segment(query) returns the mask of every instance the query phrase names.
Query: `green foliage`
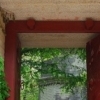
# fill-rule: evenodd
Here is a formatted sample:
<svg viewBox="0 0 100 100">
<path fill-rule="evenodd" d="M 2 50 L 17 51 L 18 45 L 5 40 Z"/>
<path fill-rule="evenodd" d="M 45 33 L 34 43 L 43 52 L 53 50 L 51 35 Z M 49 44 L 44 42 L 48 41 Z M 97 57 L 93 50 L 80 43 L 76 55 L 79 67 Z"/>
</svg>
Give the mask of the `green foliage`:
<svg viewBox="0 0 100 100">
<path fill-rule="evenodd" d="M 21 67 L 21 75 L 22 81 L 21 94 L 21 100 L 32 100 L 33 96 L 34 98 L 34 100 L 38 100 L 38 95 L 39 89 L 37 83 L 37 81 L 38 75 L 33 75 L 35 74 L 34 70 L 33 70 L 28 66 L 23 66 L 25 67 Z"/>
<path fill-rule="evenodd" d="M 6 99 L 9 95 L 8 92 L 9 90 L 7 84 L 5 80 L 4 67 L 4 63 L 2 62 L 4 62 L 1 56 L 0 58 L 0 100 L 5 100 L 5 97 Z"/>
<path fill-rule="evenodd" d="M 86 71 L 85 69 L 81 69 L 81 73 L 77 76 L 72 75 L 74 74 L 68 73 L 66 75 L 65 69 L 66 65 L 65 63 L 61 63 L 63 60 L 69 57 L 74 55 L 78 56 L 79 59 L 83 62 L 87 61 L 86 60 L 86 53 L 85 49 L 80 48 L 78 49 L 65 49 L 41 48 L 23 48 L 21 52 L 22 57 L 21 64 L 21 70 L 22 86 L 23 86 L 21 90 L 21 94 L 22 100 L 26 100 L 26 94 L 29 93 L 33 95 L 34 98 L 35 96 L 34 100 L 38 100 L 39 88 L 41 91 L 43 87 L 39 87 L 40 85 L 39 81 L 41 77 L 41 74 L 51 74 L 53 78 L 57 79 L 57 81 L 63 81 L 64 85 L 63 86 L 64 91 L 67 92 L 72 92 L 74 88 L 78 86 L 83 87 L 87 86 L 86 85 Z M 58 68 L 59 63 L 60 64 L 62 65 L 62 70 Z M 78 66 L 74 66 L 72 67 L 76 67 Z M 60 60 L 58 59 L 61 58 Z M 52 63 L 51 61 L 52 59 Z"/>
</svg>

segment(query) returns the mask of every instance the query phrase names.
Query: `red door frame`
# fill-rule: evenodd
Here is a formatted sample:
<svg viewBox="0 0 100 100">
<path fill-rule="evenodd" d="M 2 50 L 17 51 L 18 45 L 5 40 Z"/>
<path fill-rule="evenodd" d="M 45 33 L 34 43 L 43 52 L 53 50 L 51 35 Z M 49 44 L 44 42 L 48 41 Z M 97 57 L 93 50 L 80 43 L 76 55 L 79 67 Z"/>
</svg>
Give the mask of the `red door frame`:
<svg viewBox="0 0 100 100">
<path fill-rule="evenodd" d="M 65 33 L 65 34 L 70 33 L 100 33 L 100 21 L 94 21 L 90 19 L 88 19 L 85 21 L 34 21 L 33 19 L 29 19 L 29 20 L 10 21 L 6 26 L 6 32 L 5 49 L 5 70 L 6 78 L 8 85 L 10 88 L 10 95 L 8 99 L 6 100 L 20 100 L 19 96 L 20 90 L 19 92 L 20 87 L 20 83 L 18 78 L 20 70 L 17 65 L 19 57 L 17 51 L 19 42 L 18 41 L 18 33 L 20 34 L 27 33 L 27 34 L 31 33 L 35 34 L 34 33 Z"/>
</svg>

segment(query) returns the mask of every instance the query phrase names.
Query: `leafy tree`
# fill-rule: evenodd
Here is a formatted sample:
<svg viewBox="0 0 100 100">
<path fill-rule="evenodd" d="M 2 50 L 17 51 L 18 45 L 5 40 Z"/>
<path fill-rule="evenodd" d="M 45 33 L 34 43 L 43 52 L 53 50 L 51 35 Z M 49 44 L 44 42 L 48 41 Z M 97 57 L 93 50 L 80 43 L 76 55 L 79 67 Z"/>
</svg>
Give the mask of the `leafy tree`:
<svg viewBox="0 0 100 100">
<path fill-rule="evenodd" d="M 4 62 L 1 56 L 0 59 L 0 100 L 4 100 L 10 95 L 8 93 L 9 89 L 5 80 L 4 67 Z"/>
<path fill-rule="evenodd" d="M 68 73 L 66 74 L 65 70 L 62 70 L 58 68 L 59 60 L 55 60 L 54 63 L 50 62 L 49 64 L 49 61 L 60 58 L 63 58 L 60 60 L 64 61 L 63 60 L 71 56 L 75 55 L 81 60 L 84 62 L 85 62 L 86 58 L 86 54 L 85 49 L 80 48 L 78 49 L 63 49 L 41 48 L 23 48 L 21 52 L 22 57 L 21 64 L 21 72 L 22 84 L 21 97 L 23 97 L 23 100 L 25 100 L 27 99 L 26 94 L 29 93 L 35 96 L 32 97 L 36 97 L 33 99 L 35 100 L 39 99 L 37 98 L 39 93 L 39 88 L 41 91 L 43 87 L 38 87 L 40 86 L 40 82 L 39 81 L 41 77 L 41 73 L 44 74 L 51 74 L 53 78 L 54 78 L 58 81 L 63 81 L 64 85 L 63 84 L 63 89 L 67 92 L 73 92 L 73 89 L 78 86 L 83 87 L 87 86 L 86 85 L 86 70 L 82 69 L 82 73 L 77 76 L 73 75 L 74 74 Z M 62 69 L 65 68 L 66 64 L 65 66 L 63 62 L 62 64 Z M 73 67 L 75 67 L 74 65 Z M 42 82 L 43 84 L 43 81 Z M 30 96 L 31 98 L 31 95 Z"/>
</svg>

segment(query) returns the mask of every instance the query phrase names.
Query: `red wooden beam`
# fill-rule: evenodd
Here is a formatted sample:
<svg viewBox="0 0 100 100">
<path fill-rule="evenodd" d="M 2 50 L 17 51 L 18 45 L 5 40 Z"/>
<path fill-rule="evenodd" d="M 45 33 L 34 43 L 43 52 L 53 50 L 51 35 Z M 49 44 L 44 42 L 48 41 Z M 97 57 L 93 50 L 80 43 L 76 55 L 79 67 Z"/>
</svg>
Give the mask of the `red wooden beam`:
<svg viewBox="0 0 100 100">
<path fill-rule="evenodd" d="M 12 29 L 10 30 L 15 30 L 18 34 L 19 32 L 22 33 L 96 33 L 100 32 L 100 21 L 94 21 L 90 19 L 88 19 L 85 21 L 35 21 L 31 19 L 23 21 L 11 21 L 7 24 L 7 28 Z"/>
<path fill-rule="evenodd" d="M 20 100 L 20 67 L 19 60 L 20 62 L 19 58 L 20 59 L 18 52 L 19 54 L 20 47 L 19 49 L 20 41 L 19 43 L 17 35 L 15 31 L 16 30 L 11 29 L 11 27 L 8 29 L 6 29 L 6 33 L 7 33 L 5 40 L 5 70 L 6 78 L 8 85 L 10 89 L 9 94 L 11 95 L 6 99 L 9 100 Z"/>
<path fill-rule="evenodd" d="M 10 89 L 10 97 L 6 100 L 16 100 L 15 96 L 16 98 L 16 88 L 15 90 L 16 86 L 16 64 L 17 52 L 16 54 L 17 46 L 17 38 L 16 34 L 13 33 L 15 32 L 8 30 L 7 29 L 7 34 L 10 34 L 6 36 L 5 43 L 5 70 L 6 78 L 8 85 Z"/>
</svg>

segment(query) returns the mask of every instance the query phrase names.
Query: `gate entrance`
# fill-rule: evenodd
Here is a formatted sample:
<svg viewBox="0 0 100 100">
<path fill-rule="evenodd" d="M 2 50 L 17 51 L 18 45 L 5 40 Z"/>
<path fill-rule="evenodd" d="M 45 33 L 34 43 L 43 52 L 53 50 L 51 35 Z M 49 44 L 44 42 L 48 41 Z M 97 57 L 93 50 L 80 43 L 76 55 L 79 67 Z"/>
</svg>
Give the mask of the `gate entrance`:
<svg viewBox="0 0 100 100">
<path fill-rule="evenodd" d="M 42 38 L 42 34 L 44 33 L 48 34 L 53 33 L 60 34 L 59 37 L 63 34 L 66 34 L 70 33 L 70 35 L 78 33 L 80 34 L 84 33 L 85 34 L 92 34 L 90 35 L 94 37 L 100 33 L 100 22 L 98 21 L 94 21 L 90 19 L 88 19 L 85 21 L 35 21 L 32 19 L 28 19 L 30 20 L 20 21 L 10 21 L 6 26 L 6 30 L 7 36 L 6 34 L 5 51 L 5 67 L 6 79 L 10 88 L 10 97 L 6 100 L 20 100 L 20 49 L 22 45 L 20 41 L 20 39 L 18 35 L 25 33 L 26 34 L 36 34 L 41 33 L 41 37 L 40 39 Z M 99 80 L 99 73 L 100 73 L 98 69 L 99 69 L 99 50 L 100 46 L 99 43 L 100 40 L 100 36 L 97 36 L 96 38 L 91 41 L 87 43 L 87 64 L 88 72 L 87 70 L 88 78 L 88 96 L 88 100 L 99 100 L 100 95 Z M 63 40 L 59 40 L 61 44 L 61 42 Z M 41 45 L 41 40 L 40 43 L 38 45 Z M 30 41 L 29 44 L 31 44 Z M 25 46 L 27 44 L 26 42 Z M 73 41 L 72 39 L 71 41 Z M 35 44 L 37 45 L 37 43 Z M 51 40 L 52 42 L 52 39 Z M 35 40 L 34 41 L 35 43 Z"/>
</svg>

